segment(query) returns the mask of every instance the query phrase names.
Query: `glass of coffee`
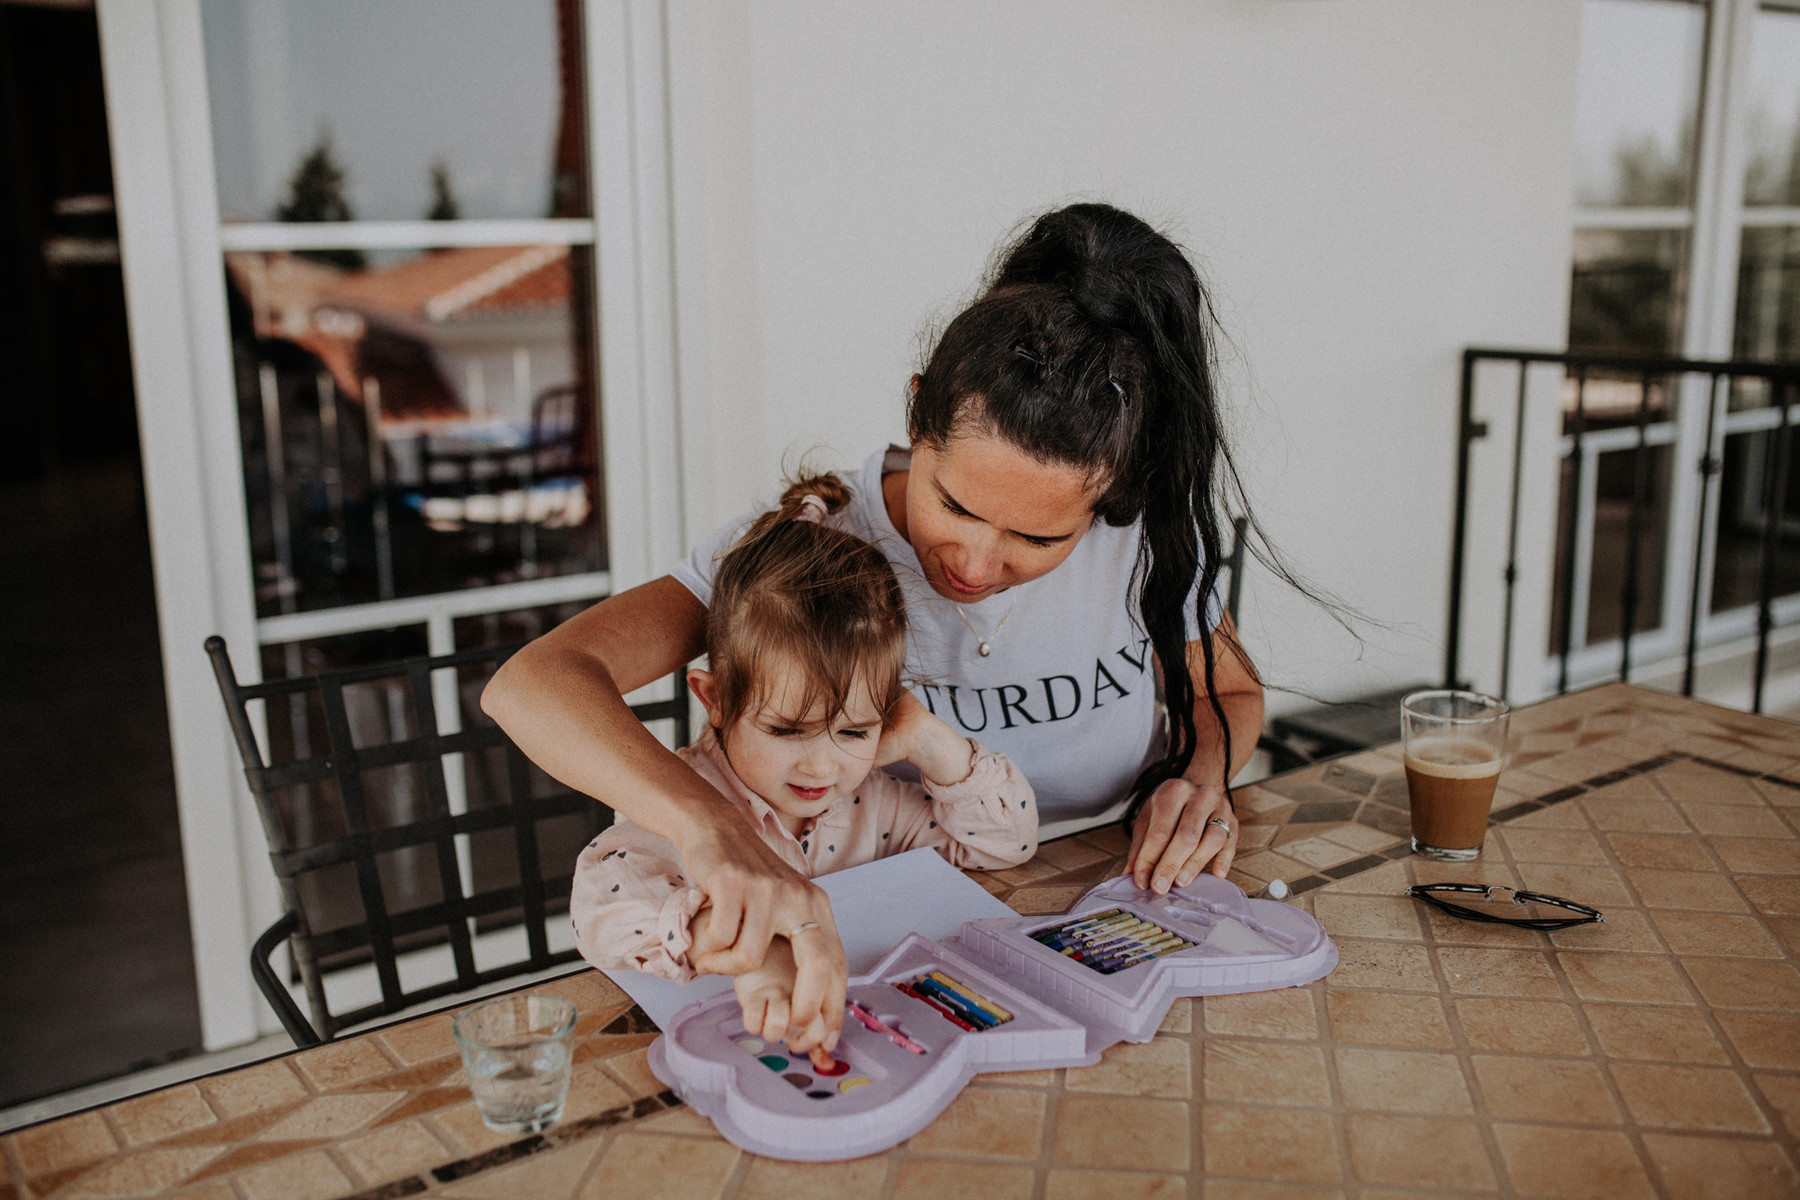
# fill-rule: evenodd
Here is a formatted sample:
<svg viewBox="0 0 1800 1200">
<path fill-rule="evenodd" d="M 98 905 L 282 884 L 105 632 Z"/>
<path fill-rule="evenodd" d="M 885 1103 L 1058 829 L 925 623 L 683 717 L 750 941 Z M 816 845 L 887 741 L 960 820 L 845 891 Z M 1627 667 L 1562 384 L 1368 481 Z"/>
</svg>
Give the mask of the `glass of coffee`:
<svg viewBox="0 0 1800 1200">
<path fill-rule="evenodd" d="M 1505 701 L 1479 693 L 1455 690 L 1432 690 L 1409 694 L 1402 702 L 1404 762 L 1410 800 L 1412 852 L 1444 862 L 1474 860 L 1480 852 L 1507 742 L 1509 709 Z"/>
</svg>

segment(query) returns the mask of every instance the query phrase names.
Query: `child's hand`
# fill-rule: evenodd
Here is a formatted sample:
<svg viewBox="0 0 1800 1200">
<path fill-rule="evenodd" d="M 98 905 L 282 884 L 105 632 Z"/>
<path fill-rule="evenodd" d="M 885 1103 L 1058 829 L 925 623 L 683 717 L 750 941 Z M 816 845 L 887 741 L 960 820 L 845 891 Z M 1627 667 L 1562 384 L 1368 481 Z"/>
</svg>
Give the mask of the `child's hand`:
<svg viewBox="0 0 1800 1200">
<path fill-rule="evenodd" d="M 772 938 L 761 967 L 734 977 L 734 986 L 740 1005 L 745 1030 L 771 1042 L 785 1042 L 794 1053 L 810 1053 L 815 1066 L 828 1067 L 831 1061 L 825 1046 L 826 1032 L 822 1016 L 815 1013 L 802 1030 L 793 1030 L 792 1024 L 807 1017 L 791 1010 L 796 968 L 792 947 L 785 937 Z"/>
<path fill-rule="evenodd" d="M 903 694 L 883 730 L 874 765 L 883 766 L 904 759 L 916 765 L 928 781 L 945 786 L 962 782 L 972 773 L 974 748 L 971 743 L 930 711 L 914 694 L 908 692 Z"/>
</svg>

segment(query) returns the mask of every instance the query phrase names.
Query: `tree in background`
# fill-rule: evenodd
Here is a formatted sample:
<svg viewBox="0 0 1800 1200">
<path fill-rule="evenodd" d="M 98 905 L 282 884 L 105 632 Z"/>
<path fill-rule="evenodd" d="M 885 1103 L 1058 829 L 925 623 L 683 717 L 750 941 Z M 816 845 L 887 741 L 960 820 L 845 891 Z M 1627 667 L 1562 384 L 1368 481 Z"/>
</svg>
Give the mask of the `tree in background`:
<svg viewBox="0 0 1800 1200">
<path fill-rule="evenodd" d="M 425 215 L 426 220 L 442 221 L 457 220 L 460 216 L 460 206 L 455 196 L 447 161 L 441 157 L 433 161 L 430 170 L 430 185 L 432 201 Z"/>
<path fill-rule="evenodd" d="M 278 221 L 295 223 L 342 222 L 354 220 L 354 214 L 345 195 L 347 172 L 335 157 L 328 130 L 322 130 L 316 143 L 301 158 L 287 183 L 287 197 L 276 207 L 275 216 Z M 299 256 L 348 270 L 362 269 L 366 264 L 366 257 L 360 250 L 349 248 L 297 251 Z"/>
</svg>

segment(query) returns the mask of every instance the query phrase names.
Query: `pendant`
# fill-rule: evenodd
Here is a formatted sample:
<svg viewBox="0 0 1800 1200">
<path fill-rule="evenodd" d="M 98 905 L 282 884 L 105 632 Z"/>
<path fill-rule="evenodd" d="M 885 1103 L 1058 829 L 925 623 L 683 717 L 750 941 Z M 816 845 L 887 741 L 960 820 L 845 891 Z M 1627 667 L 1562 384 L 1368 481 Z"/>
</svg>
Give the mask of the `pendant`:
<svg viewBox="0 0 1800 1200">
<path fill-rule="evenodd" d="M 988 657 L 990 654 L 989 644 L 984 641 L 979 643 L 978 648 L 978 652 L 981 657 Z"/>
</svg>

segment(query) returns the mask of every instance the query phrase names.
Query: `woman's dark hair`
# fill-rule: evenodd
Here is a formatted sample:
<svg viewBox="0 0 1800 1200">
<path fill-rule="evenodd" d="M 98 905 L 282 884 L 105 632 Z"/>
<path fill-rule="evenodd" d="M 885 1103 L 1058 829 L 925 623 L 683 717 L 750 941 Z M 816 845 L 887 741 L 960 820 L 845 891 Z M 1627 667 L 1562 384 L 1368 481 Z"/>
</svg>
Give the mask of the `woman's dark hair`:
<svg viewBox="0 0 1800 1200">
<path fill-rule="evenodd" d="M 963 433 L 995 436 L 1042 462 L 1084 468 L 1099 491 L 1094 516 L 1118 527 L 1143 522 L 1134 583 L 1140 620 L 1160 663 L 1170 729 L 1166 754 L 1143 771 L 1133 786 L 1128 820 L 1160 783 L 1185 773 L 1196 751 L 1195 684 L 1188 667 L 1185 607 L 1195 594 L 1200 629 L 1208 628 L 1206 607 L 1228 550 L 1221 541 L 1226 501 L 1243 499 L 1221 424 L 1214 345 L 1216 321 L 1201 280 L 1178 246 L 1144 222 L 1110 205 L 1078 204 L 1043 215 L 1002 254 L 984 295 L 949 324 L 930 355 L 907 410 L 912 441 L 940 448 Z M 1231 758 L 1231 733 L 1216 690 L 1213 639 L 1202 637 L 1205 691 L 1223 735 L 1225 761 Z"/>
<path fill-rule="evenodd" d="M 738 718 L 767 700 L 773 665 L 779 661 L 797 666 L 805 683 L 797 711 L 787 715 L 799 721 L 812 712 L 828 723 L 846 710 L 860 684 L 885 721 L 903 694 L 906 625 L 901 588 L 885 556 L 864 539 L 816 521 L 798 519 L 814 497 L 827 514 L 839 511 L 851 499 L 848 487 L 836 475 L 803 473 L 789 483 L 777 507 L 763 514 L 720 559 L 707 614 L 706 646 L 722 709 L 720 739 L 725 741 Z"/>
</svg>

